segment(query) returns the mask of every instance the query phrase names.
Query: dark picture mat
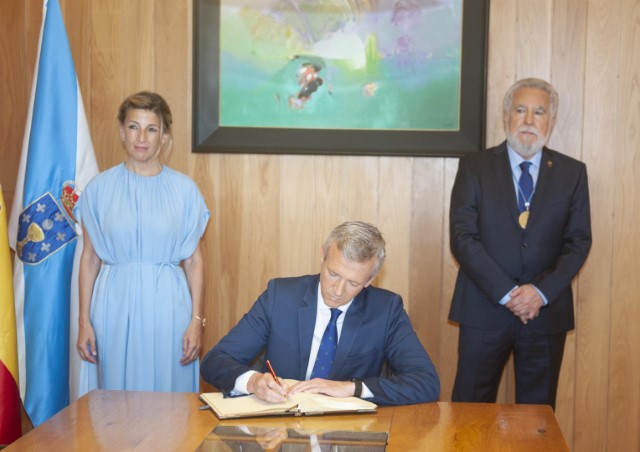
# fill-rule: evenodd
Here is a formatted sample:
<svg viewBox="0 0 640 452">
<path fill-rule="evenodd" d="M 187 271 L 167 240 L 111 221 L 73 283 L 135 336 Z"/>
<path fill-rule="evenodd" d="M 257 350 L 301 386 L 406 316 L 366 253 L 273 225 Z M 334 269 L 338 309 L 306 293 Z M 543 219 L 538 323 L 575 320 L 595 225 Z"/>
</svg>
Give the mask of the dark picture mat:
<svg viewBox="0 0 640 452">
<path fill-rule="evenodd" d="M 220 127 L 218 108 L 219 92 L 218 75 L 220 0 L 194 0 L 193 115 L 193 152 L 296 154 L 419 156 L 446 156 L 457 157 L 484 149 L 485 133 L 486 86 L 486 61 L 489 0 L 463 0 L 463 22 L 460 109 L 460 129 L 453 131 L 430 131 L 273 128 L 265 127 Z"/>
</svg>

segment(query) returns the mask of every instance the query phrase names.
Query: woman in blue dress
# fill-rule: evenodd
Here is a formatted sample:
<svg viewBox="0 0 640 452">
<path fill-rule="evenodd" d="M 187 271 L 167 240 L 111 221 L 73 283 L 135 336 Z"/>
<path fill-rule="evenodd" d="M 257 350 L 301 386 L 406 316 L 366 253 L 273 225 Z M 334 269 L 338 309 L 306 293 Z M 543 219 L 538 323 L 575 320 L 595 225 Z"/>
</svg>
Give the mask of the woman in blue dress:
<svg viewBox="0 0 640 452">
<path fill-rule="evenodd" d="M 81 380 L 81 393 L 95 388 L 129 390 L 198 392 L 199 388 L 199 360 L 205 323 L 203 300 L 203 264 L 200 242 L 209 218 L 209 211 L 197 186 L 190 178 L 162 164 L 159 153 L 171 144 L 172 115 L 166 101 L 158 94 L 144 91 L 130 96 L 121 103 L 118 114 L 120 137 L 126 153 L 124 162 L 97 175 L 88 185 L 80 197 L 76 211 L 84 232 L 84 246 L 80 263 L 79 282 L 80 303 L 77 348 L 82 359 Z"/>
</svg>

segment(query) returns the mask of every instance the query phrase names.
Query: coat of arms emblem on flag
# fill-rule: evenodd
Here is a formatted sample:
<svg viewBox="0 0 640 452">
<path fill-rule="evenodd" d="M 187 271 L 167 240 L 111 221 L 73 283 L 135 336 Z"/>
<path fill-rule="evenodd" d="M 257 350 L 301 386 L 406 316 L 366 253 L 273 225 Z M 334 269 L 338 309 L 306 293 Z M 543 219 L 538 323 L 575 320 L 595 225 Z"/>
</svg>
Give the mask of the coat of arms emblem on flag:
<svg viewBox="0 0 640 452">
<path fill-rule="evenodd" d="M 31 265 L 38 264 L 77 237 L 73 224 L 50 193 L 45 193 L 24 209 L 20 215 L 16 253 L 23 263 Z"/>
</svg>

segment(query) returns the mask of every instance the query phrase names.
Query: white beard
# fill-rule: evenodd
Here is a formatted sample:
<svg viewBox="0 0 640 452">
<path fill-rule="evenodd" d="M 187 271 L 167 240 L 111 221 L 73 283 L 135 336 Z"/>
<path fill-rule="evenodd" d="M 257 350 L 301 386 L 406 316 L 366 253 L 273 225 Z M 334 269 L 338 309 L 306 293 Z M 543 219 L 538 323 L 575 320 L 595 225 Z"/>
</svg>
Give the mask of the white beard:
<svg viewBox="0 0 640 452">
<path fill-rule="evenodd" d="M 514 132 L 509 131 L 506 133 L 508 142 L 515 152 L 527 160 L 540 151 L 547 142 L 550 135 L 542 136 L 539 133 L 535 128 L 529 127 L 522 127 Z M 537 138 L 534 142 L 529 145 L 526 145 L 519 140 L 517 134 L 522 131 L 535 134 Z"/>
</svg>

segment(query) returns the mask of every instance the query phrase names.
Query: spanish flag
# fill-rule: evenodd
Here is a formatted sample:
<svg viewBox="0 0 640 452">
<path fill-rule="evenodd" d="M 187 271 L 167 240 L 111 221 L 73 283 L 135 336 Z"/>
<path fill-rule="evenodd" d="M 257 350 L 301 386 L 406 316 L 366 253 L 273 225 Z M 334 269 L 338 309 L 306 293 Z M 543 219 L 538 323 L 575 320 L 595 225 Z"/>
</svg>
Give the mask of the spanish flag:
<svg viewBox="0 0 640 452">
<path fill-rule="evenodd" d="M 0 445 L 10 444 L 21 436 L 21 404 L 19 388 L 15 310 L 13 292 L 11 261 L 8 239 L 6 209 L 1 186 L 0 188 L 0 313 L 0 373 Z"/>
</svg>

